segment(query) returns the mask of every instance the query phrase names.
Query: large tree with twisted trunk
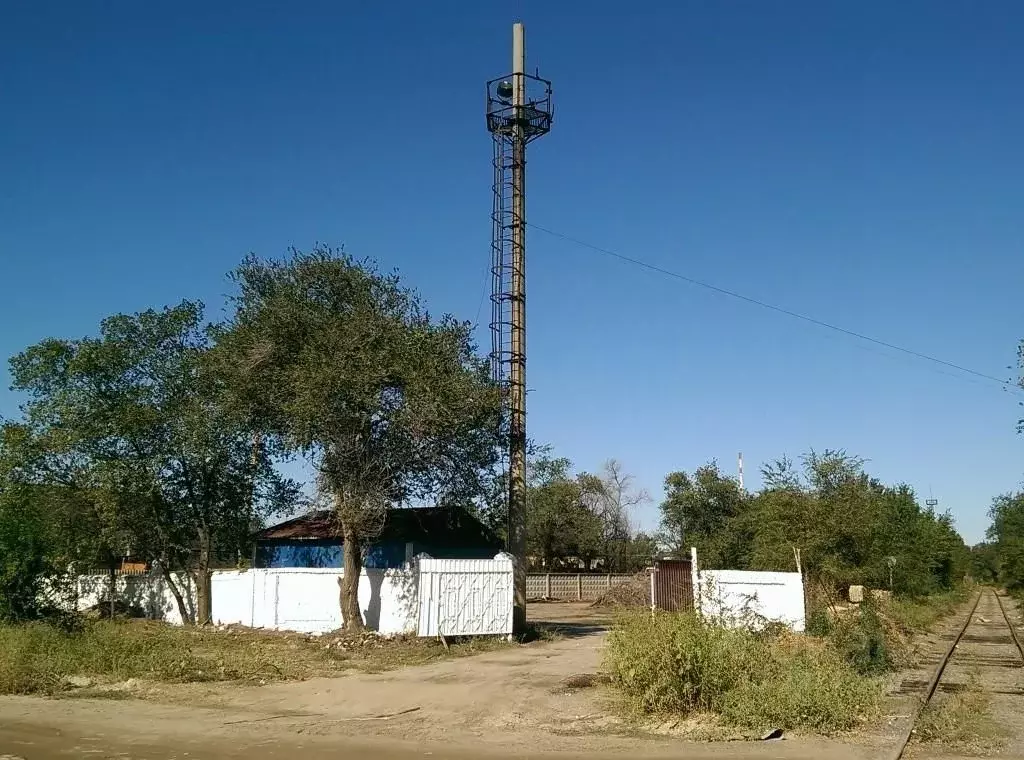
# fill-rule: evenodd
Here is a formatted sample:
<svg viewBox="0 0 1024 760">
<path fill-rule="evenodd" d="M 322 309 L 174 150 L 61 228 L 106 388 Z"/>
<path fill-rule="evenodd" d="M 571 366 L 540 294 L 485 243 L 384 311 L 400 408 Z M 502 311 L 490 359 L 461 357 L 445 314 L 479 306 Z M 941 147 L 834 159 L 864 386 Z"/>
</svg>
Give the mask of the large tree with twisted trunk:
<svg viewBox="0 0 1024 760">
<path fill-rule="evenodd" d="M 379 533 L 389 508 L 425 500 L 464 503 L 480 492 L 480 474 L 493 464 L 499 448 L 500 394 L 471 340 L 471 325 L 448 316 L 432 319 L 415 293 L 402 285 L 396 274 L 381 274 L 371 262 L 356 260 L 342 252 L 320 247 L 309 253 L 294 251 L 283 261 L 247 258 L 232 277 L 239 290 L 233 297 L 234 316 L 217 340 L 216 359 L 238 403 L 262 430 L 285 448 L 305 455 L 316 465 L 319 489 L 331 505 L 343 537 L 344 571 L 341 586 L 341 609 L 347 630 L 363 627 L 357 591 L 364 543 Z"/>
</svg>

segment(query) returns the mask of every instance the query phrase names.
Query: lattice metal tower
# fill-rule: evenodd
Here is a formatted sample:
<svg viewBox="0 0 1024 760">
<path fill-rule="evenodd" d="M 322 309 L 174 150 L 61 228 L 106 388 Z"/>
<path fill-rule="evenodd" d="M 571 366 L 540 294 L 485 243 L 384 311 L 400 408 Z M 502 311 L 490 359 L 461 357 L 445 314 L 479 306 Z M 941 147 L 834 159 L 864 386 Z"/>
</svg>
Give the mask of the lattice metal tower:
<svg viewBox="0 0 1024 760">
<path fill-rule="evenodd" d="M 513 26 L 512 73 L 487 82 L 486 125 L 493 138 L 492 282 L 491 361 L 494 378 L 504 389 L 504 414 L 508 439 L 508 549 L 516 559 L 514 628 L 521 631 L 526 619 L 525 497 L 526 493 L 526 453 L 525 318 L 526 296 L 525 256 L 526 226 L 525 195 L 526 145 L 548 132 L 552 123 L 551 82 L 525 73 L 525 33 L 521 22 Z"/>
</svg>

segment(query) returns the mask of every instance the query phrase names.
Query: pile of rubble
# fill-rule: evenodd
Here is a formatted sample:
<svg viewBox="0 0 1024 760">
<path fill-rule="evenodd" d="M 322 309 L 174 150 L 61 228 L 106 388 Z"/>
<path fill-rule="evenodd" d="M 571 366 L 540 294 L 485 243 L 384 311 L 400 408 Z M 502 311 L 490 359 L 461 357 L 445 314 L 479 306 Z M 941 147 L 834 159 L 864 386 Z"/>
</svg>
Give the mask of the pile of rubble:
<svg viewBox="0 0 1024 760">
<path fill-rule="evenodd" d="M 243 634 L 255 634 L 280 638 L 286 641 L 293 641 L 293 648 L 300 642 L 320 644 L 323 648 L 348 652 L 371 649 L 381 649 L 409 637 L 397 636 L 383 636 L 376 632 L 368 630 L 356 633 L 349 633 L 339 630 L 326 633 L 321 632 L 299 633 L 292 631 L 249 628 L 235 624 L 219 624 L 210 627 L 214 630 L 232 636 Z"/>
<path fill-rule="evenodd" d="M 323 648 L 346 652 L 373 649 L 381 649 L 387 646 L 393 646 L 405 637 L 389 636 L 383 636 L 373 631 L 364 631 L 357 633 L 334 632 L 326 634 L 314 633 L 306 636 L 306 640 L 310 642 L 322 642 Z"/>
<path fill-rule="evenodd" d="M 592 603 L 592 607 L 610 608 L 621 607 L 651 607 L 650 586 L 650 575 L 643 573 L 636 575 L 628 581 L 613 586 L 603 593 Z"/>
</svg>

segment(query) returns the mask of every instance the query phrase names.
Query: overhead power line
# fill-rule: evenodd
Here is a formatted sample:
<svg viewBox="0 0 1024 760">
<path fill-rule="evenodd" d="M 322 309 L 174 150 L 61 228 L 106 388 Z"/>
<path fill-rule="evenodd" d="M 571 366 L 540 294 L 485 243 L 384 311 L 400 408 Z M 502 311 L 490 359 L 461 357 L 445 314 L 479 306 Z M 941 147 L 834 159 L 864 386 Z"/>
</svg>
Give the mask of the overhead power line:
<svg viewBox="0 0 1024 760">
<path fill-rule="evenodd" d="M 1015 384 L 1011 381 L 952 362 L 827 322 L 807 315 L 675 272 L 639 259 L 614 251 L 539 225 L 532 222 L 526 222 L 528 226 L 548 235 L 680 281 L 705 289 L 851 337 L 896 351 L 912 357 L 956 370 L 963 373 L 997 383 L 1005 390 L 1016 392 Z"/>
</svg>

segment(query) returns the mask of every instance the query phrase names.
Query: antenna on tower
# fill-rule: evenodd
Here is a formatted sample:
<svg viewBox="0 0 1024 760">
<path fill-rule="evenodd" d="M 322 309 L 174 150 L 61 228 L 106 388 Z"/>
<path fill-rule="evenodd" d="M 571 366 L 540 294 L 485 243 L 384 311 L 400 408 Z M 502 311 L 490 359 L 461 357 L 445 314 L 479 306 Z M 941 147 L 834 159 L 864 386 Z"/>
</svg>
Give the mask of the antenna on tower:
<svg viewBox="0 0 1024 760">
<path fill-rule="evenodd" d="M 513 25 L 512 70 L 510 74 L 488 81 L 486 87 L 486 120 L 493 144 L 492 269 L 491 366 L 493 377 L 503 390 L 503 410 L 508 432 L 508 549 L 515 559 L 513 629 L 521 632 L 526 622 L 526 537 L 525 533 L 526 491 L 526 387 L 525 382 L 526 346 L 525 318 L 526 298 L 525 256 L 526 242 L 526 145 L 550 131 L 553 114 L 550 81 L 525 73 L 525 32 L 522 22 Z"/>
<path fill-rule="evenodd" d="M 741 451 L 738 454 L 738 482 L 739 488 L 742 492 L 744 489 L 743 457 L 742 452 Z"/>
</svg>

